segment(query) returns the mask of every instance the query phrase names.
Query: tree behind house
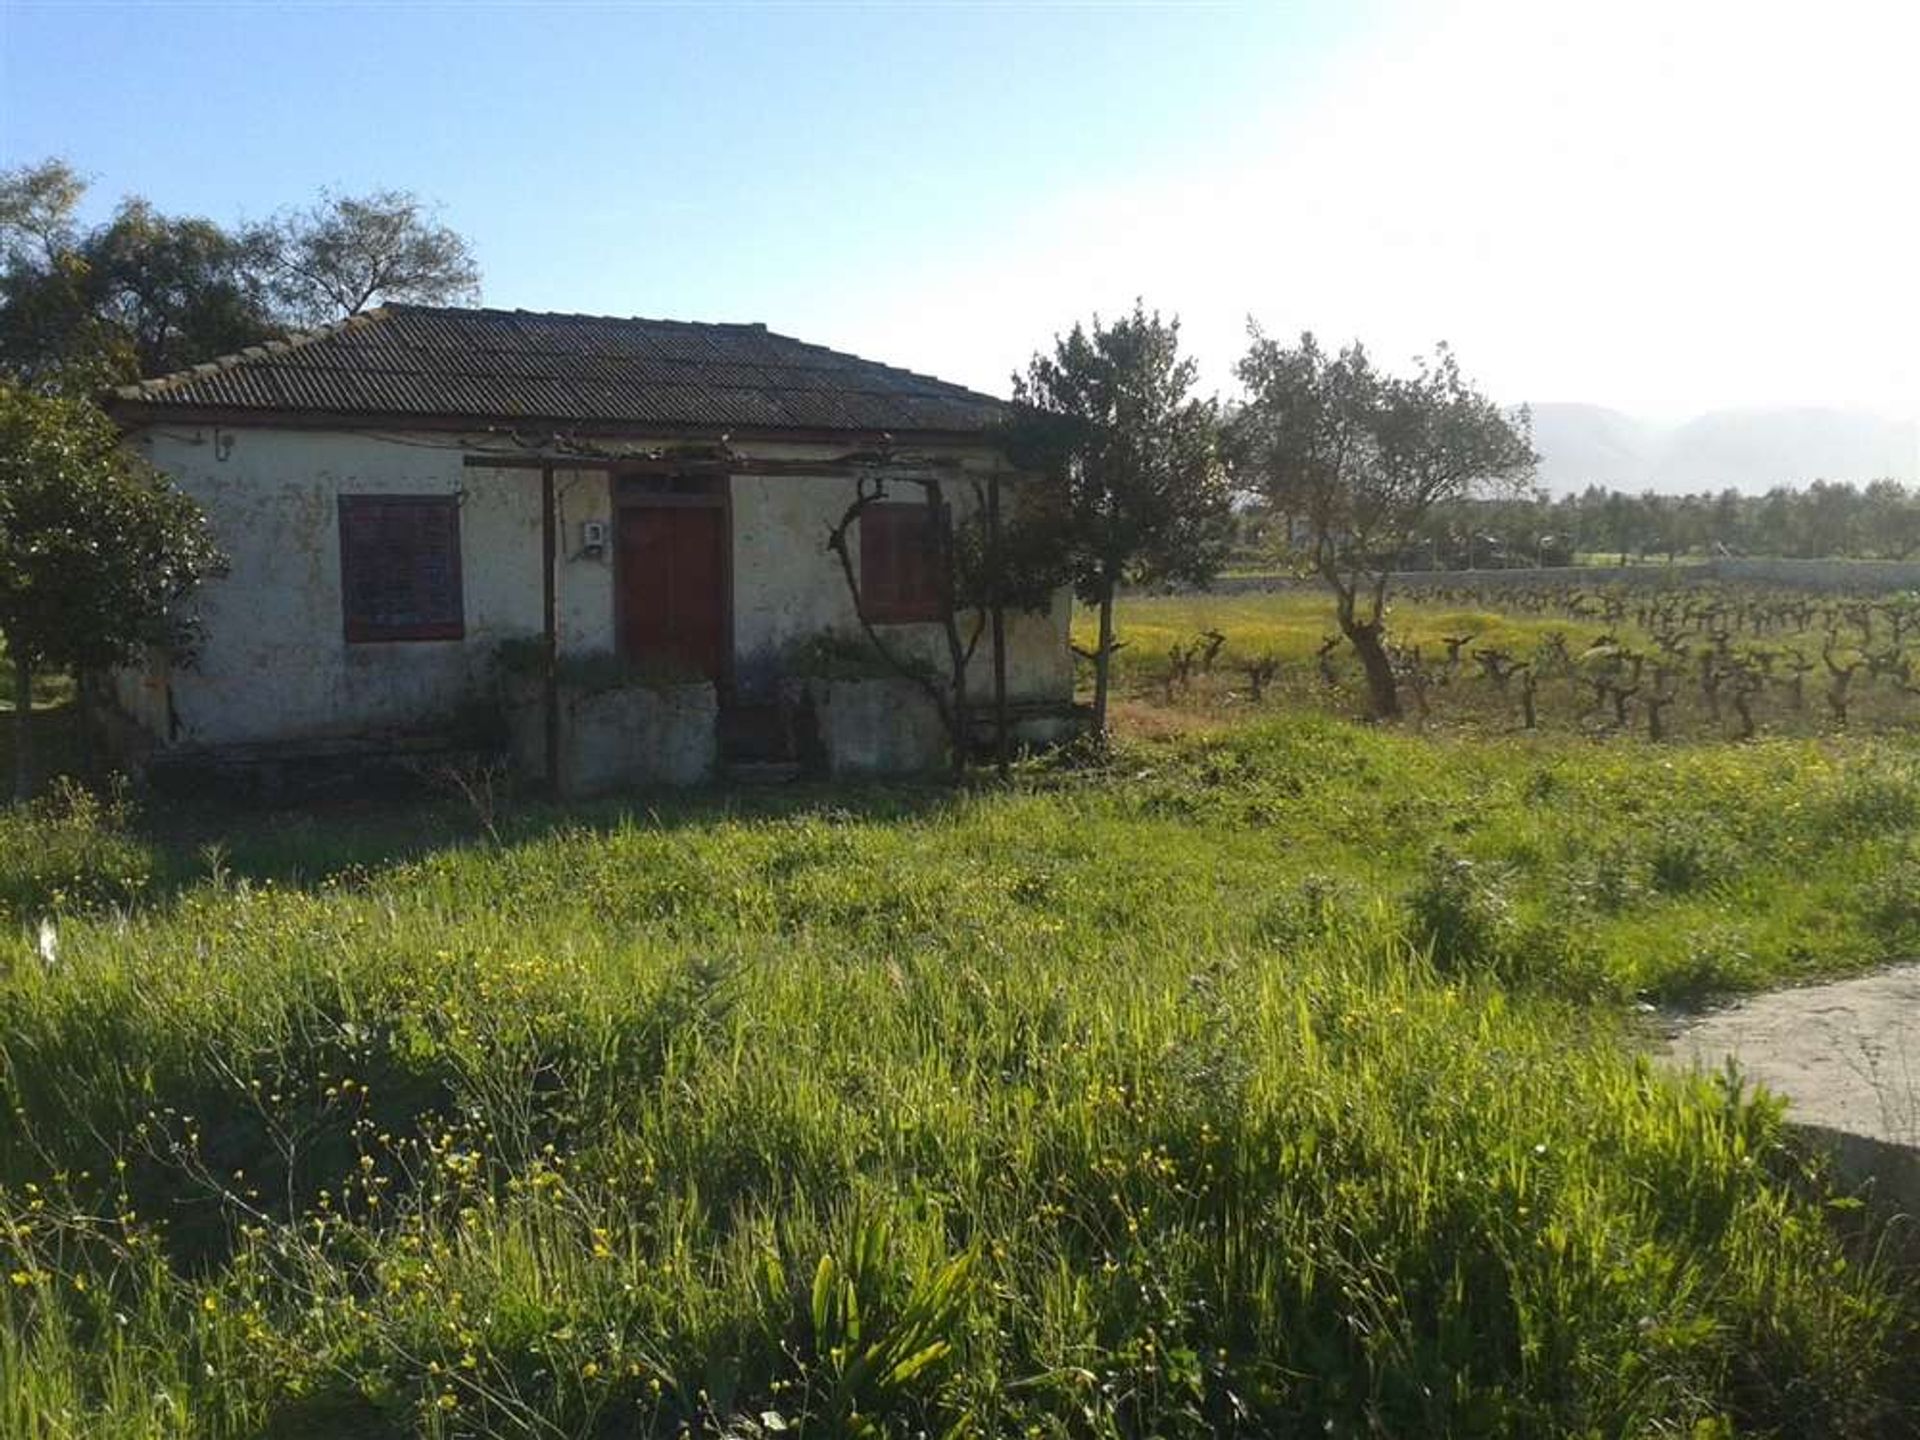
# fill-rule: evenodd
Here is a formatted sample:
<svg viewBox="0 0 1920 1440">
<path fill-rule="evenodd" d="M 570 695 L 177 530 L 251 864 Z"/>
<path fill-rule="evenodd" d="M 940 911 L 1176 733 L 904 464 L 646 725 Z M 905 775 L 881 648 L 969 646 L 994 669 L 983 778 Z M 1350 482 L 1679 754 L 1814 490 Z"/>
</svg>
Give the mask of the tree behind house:
<svg viewBox="0 0 1920 1440">
<path fill-rule="evenodd" d="M 267 282 L 283 318 L 295 324 L 316 325 L 358 314 L 370 307 L 392 301 L 438 304 L 472 302 L 479 297 L 479 268 L 464 237 L 436 220 L 422 199 L 405 190 L 381 190 L 358 196 L 323 193 L 310 207 L 285 211 L 268 223 L 247 231 L 247 241 L 261 257 Z"/>
<path fill-rule="evenodd" d="M 467 244 L 410 192 L 390 190 L 359 196 L 322 195 L 315 205 L 283 212 L 267 224 L 232 230 L 206 218 L 167 216 L 139 197 L 124 198 L 108 222 L 88 228 L 75 219 L 88 184 L 65 162 L 51 160 L 0 172 L 0 374 L 42 389 L 81 393 L 190 367 L 286 332 L 341 319 L 386 301 L 459 302 L 477 298 L 478 270 Z"/>
<path fill-rule="evenodd" d="M 1206 584 L 1225 561 L 1231 538 L 1228 488 L 1218 452 L 1216 406 L 1193 396 L 1194 362 L 1179 355 L 1178 320 L 1163 320 L 1137 303 L 1131 313 L 1106 326 L 1096 316 L 1090 331 L 1078 325 L 1014 379 L 1015 415 L 1008 440 L 1016 465 L 1044 476 L 1057 490 L 1060 556 L 1078 597 L 1098 611 L 1098 639 L 1090 656 L 1095 670 L 1094 731 L 1101 742 L 1107 735 L 1116 594 L 1122 585 L 1173 581 Z"/>
<path fill-rule="evenodd" d="M 1486 487 L 1515 486 L 1531 475 L 1536 464 L 1525 410 L 1512 419 L 1466 382 L 1445 345 L 1410 378 L 1381 373 L 1358 343 L 1329 357 L 1309 333 L 1289 349 L 1253 327 L 1249 350 L 1237 367 L 1248 397 L 1235 418 L 1230 447 L 1242 475 L 1274 508 L 1304 521 L 1306 560 L 1335 595 L 1337 624 L 1363 664 L 1373 715 L 1392 719 L 1400 714 L 1396 679 L 1385 642 L 1386 593 L 1390 577 L 1419 540 L 1423 523 L 1434 507 Z"/>
<path fill-rule="evenodd" d="M 35 671 L 51 667 L 83 671 L 130 663 L 152 644 L 183 651 L 194 629 L 180 605 L 196 584 L 224 568 L 203 516 L 193 501 L 123 447 L 113 423 L 87 402 L 37 394 L 0 382 L 0 630 L 13 670 L 16 719 L 15 798 L 24 799 L 32 786 L 31 691 Z"/>
<path fill-rule="evenodd" d="M 277 329 L 245 245 L 209 220 L 163 216 L 142 200 L 128 197 L 105 223 L 83 230 L 74 217 L 87 185 L 64 163 L 51 161 L 0 173 L 0 374 L 42 388 L 76 393 L 178 369 L 268 338 Z"/>
</svg>

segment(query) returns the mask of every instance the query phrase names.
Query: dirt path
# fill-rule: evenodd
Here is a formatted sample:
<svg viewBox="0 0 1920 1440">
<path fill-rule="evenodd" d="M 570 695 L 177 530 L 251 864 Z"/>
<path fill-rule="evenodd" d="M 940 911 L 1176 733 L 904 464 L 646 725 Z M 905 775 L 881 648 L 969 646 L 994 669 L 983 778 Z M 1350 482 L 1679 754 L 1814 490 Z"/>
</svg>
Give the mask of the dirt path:
<svg viewBox="0 0 1920 1440">
<path fill-rule="evenodd" d="M 1911 964 L 1852 980 L 1762 994 L 1683 1023 L 1669 1041 L 1668 1056 L 1678 1064 L 1717 1068 L 1732 1054 L 1749 1076 L 1790 1100 L 1789 1120 L 1825 1133 L 1833 1142 L 1843 1170 L 1857 1178 L 1875 1177 L 1909 1204 L 1920 1204 L 1920 964 Z"/>
</svg>

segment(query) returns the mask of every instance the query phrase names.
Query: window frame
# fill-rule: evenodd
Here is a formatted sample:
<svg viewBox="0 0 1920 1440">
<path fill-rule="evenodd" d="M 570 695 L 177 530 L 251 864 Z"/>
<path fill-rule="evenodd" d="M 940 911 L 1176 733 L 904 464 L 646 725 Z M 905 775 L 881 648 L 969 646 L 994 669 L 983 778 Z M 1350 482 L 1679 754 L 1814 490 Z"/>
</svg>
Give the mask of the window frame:
<svg viewBox="0 0 1920 1440">
<path fill-rule="evenodd" d="M 340 493 L 337 497 L 339 532 L 339 574 L 344 641 L 351 645 L 461 640 L 466 637 L 459 494 L 442 493 Z M 356 604 L 360 588 L 371 582 L 364 572 L 370 560 L 359 547 L 365 544 L 371 511 L 410 511 L 440 514 L 447 573 L 444 617 L 387 624 L 368 616 L 364 603 Z M 416 600 L 422 586 L 416 579 Z"/>
<path fill-rule="evenodd" d="M 940 523 L 941 509 L 921 501 L 877 501 L 862 508 L 859 518 L 861 557 L 860 580 L 862 610 L 874 624 L 913 624 L 938 623 L 946 617 L 945 555 L 938 544 L 936 526 Z M 890 592 L 875 596 L 869 592 L 872 579 L 885 571 L 890 582 Z M 920 543 L 914 543 L 903 537 L 912 533 L 909 517 L 918 523 Z M 903 580 L 902 560 L 911 564 L 911 591 Z"/>
</svg>

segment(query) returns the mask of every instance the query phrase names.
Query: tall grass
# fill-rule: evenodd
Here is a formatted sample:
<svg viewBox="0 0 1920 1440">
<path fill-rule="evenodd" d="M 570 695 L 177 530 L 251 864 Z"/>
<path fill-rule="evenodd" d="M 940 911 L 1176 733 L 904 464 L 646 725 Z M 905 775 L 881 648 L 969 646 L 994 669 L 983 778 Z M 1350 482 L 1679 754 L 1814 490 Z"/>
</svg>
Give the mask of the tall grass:
<svg viewBox="0 0 1920 1440">
<path fill-rule="evenodd" d="M 53 914 L 128 905 L 148 892 L 154 880 L 154 850 L 128 832 L 128 808 L 125 793 L 114 789 L 103 796 L 62 780 L 43 797 L 25 806 L 0 807 L 0 924 L 13 924 Z"/>
<path fill-rule="evenodd" d="M 1846 905 L 1831 924 L 1846 964 L 1887 943 L 1889 867 L 1904 863 L 1920 801 L 1910 754 L 1887 744 L 1677 752 L 1663 769 L 1628 749 L 1432 744 L 1305 718 L 1211 740 L 1124 749 L 1110 775 L 1035 775 L 1021 792 L 819 798 L 734 816 L 701 801 L 647 815 L 508 815 L 492 842 L 295 876 L 241 839 L 183 889 L 153 882 L 135 915 L 65 905 L 54 964 L 17 940 L 0 991 L 0 1432 L 9 1436 L 832 1434 L 1902 1434 L 1912 1415 L 1916 1309 L 1900 1274 L 1835 1238 L 1821 1193 L 1785 1141 L 1778 1107 L 1723 1079 L 1672 1079 L 1636 1057 L 1611 998 L 1672 979 L 1668 965 L 1738 925 L 1755 981 L 1801 964 L 1774 943 L 1810 900 L 1748 912 L 1787 873 Z M 1699 932 L 1662 960 L 1637 948 L 1656 925 Z"/>
</svg>

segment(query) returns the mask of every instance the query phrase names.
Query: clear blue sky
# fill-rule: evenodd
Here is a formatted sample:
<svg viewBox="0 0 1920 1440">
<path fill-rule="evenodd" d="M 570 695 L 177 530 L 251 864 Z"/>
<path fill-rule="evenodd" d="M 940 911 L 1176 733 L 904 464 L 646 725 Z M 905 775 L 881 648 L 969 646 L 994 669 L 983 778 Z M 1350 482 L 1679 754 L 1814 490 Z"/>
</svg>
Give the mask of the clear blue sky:
<svg viewBox="0 0 1920 1440">
<path fill-rule="evenodd" d="M 83 5 L 0 2 L 0 163 L 61 154 L 95 179 L 100 210 L 131 191 L 168 210 L 236 220 L 308 198 L 319 187 L 404 186 L 435 199 L 478 249 L 492 305 L 822 324 L 828 296 L 850 304 L 881 273 L 895 291 L 940 286 L 953 261 L 994 244 L 998 221 L 1072 187 L 1099 186 L 1181 163 L 1305 80 L 1362 15 L 1362 6 L 1295 9 L 1273 4 L 1131 7 L 484 5 Z M 1072 314 L 1035 316 L 1029 350 Z"/>
<path fill-rule="evenodd" d="M 1672 414 L 1740 402 L 1855 403 L 1911 415 L 1920 391 L 1920 290 L 1910 252 L 1920 210 L 1911 181 L 1911 58 L 1920 44 L 1920 7 L 1862 0 L 1772 4 L 1762 0 L 1356 0 L 1204 5 L 937 5 L 87 4 L 0 0 L 0 167 L 60 154 L 94 179 L 96 215 L 125 193 L 225 221 L 259 217 L 330 187 L 407 187 L 435 200 L 480 255 L 487 304 L 750 321 L 992 389 L 1058 329 L 1141 296 L 1181 315 L 1210 385 L 1226 388 L 1249 314 L 1272 329 L 1365 339 L 1394 363 L 1444 337 L 1500 399 L 1580 399 Z"/>
</svg>

